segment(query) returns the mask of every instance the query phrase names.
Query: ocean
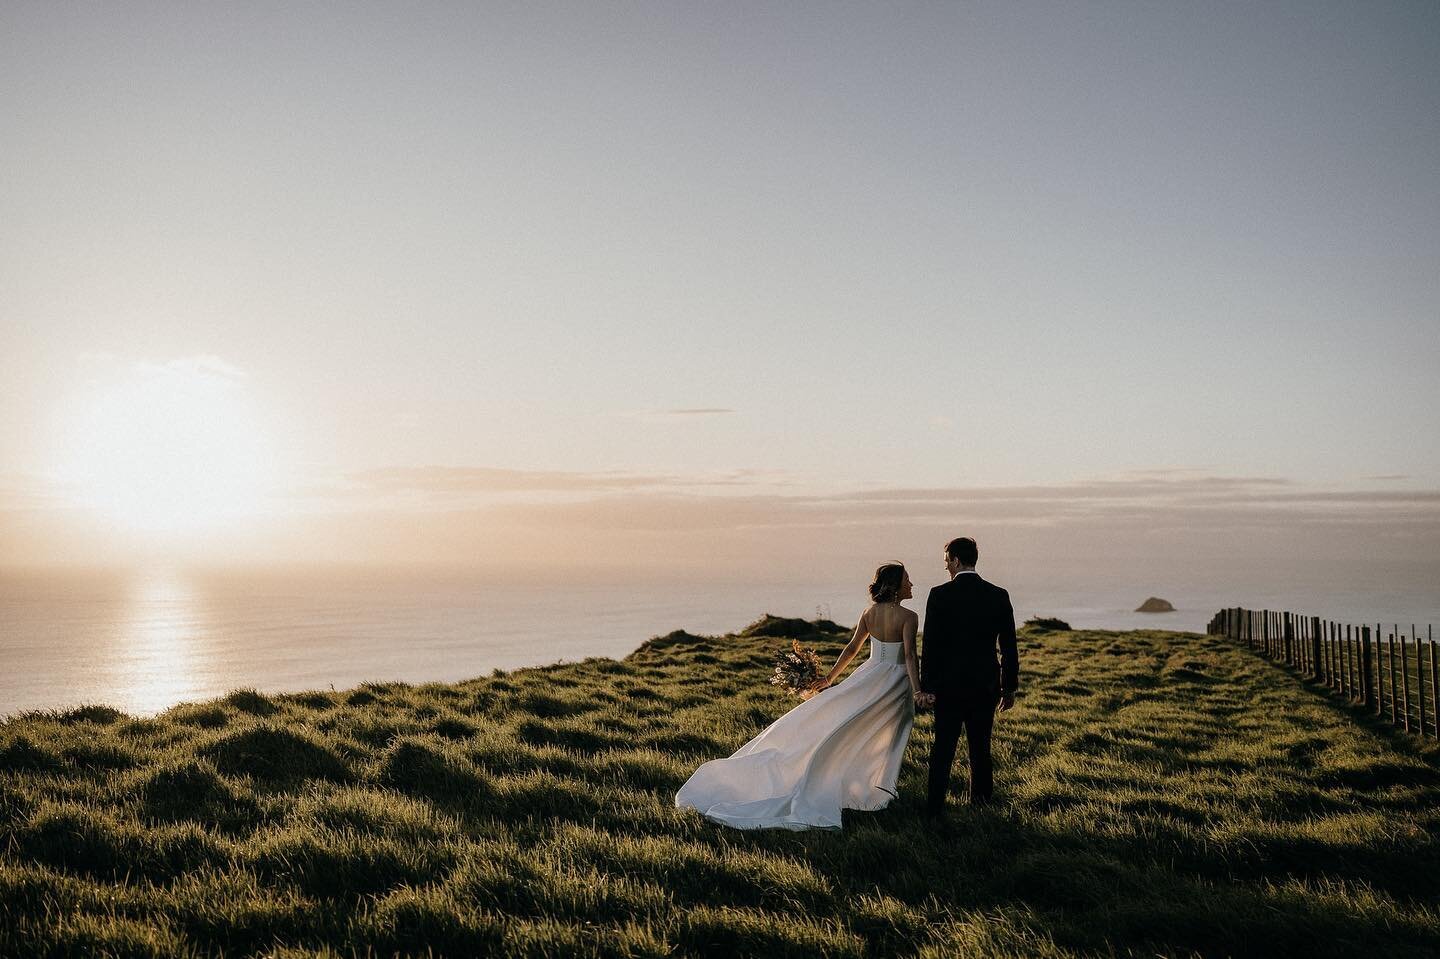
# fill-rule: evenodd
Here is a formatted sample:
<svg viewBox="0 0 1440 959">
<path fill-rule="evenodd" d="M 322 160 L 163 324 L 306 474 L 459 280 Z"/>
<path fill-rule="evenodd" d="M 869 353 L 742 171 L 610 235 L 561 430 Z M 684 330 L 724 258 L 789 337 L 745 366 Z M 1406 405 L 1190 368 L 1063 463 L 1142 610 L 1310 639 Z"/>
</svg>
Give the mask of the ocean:
<svg viewBox="0 0 1440 959">
<path fill-rule="evenodd" d="M 150 715 L 181 702 L 205 700 L 241 687 L 273 692 L 352 687 L 364 681 L 448 682 L 520 667 L 598 656 L 623 657 L 649 637 L 680 629 L 699 634 L 732 633 L 765 613 L 853 623 L 865 603 L 864 582 L 826 580 L 743 582 L 721 580 L 584 582 L 572 577 L 501 580 L 477 573 L 331 569 L 205 573 L 160 568 L 136 571 L 0 571 L 0 717 L 27 710 L 102 703 L 136 715 Z M 1200 630 L 1224 606 L 1283 609 L 1353 622 L 1417 624 L 1423 637 L 1428 623 L 1440 624 L 1440 600 L 1423 578 L 1376 575 L 1367 586 L 1350 576 L 1266 586 L 1261 578 L 1224 575 L 1175 577 L 1161 594 L 1178 608 L 1170 614 L 1132 612 L 1149 595 L 1118 578 L 1070 570 L 1046 574 L 1009 571 L 1002 581 L 1014 596 L 1018 622 L 1035 615 L 1060 617 L 1078 628 Z M 914 570 L 916 597 L 907 604 L 922 613 L 927 583 Z"/>
</svg>

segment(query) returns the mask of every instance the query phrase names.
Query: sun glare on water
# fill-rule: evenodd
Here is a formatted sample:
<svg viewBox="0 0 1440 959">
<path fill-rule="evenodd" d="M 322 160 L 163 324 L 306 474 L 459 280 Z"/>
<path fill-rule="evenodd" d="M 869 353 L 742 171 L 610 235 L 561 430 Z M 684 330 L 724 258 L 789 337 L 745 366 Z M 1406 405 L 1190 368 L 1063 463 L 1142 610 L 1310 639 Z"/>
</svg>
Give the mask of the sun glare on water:
<svg viewBox="0 0 1440 959">
<path fill-rule="evenodd" d="M 57 476 L 77 506 L 96 510 L 120 526 L 136 532 L 176 534 L 197 533 L 229 525 L 260 511 L 268 473 L 266 437 L 244 386 L 243 374 L 217 360 L 204 358 L 160 365 L 140 364 L 76 399 L 62 419 Z"/>
</svg>

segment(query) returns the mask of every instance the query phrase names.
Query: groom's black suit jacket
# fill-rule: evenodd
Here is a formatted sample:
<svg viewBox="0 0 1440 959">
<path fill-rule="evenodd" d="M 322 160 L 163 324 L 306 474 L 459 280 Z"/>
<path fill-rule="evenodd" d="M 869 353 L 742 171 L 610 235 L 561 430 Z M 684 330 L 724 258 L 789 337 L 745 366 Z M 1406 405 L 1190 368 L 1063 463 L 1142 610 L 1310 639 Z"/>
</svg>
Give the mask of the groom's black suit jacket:
<svg viewBox="0 0 1440 959">
<path fill-rule="evenodd" d="M 1018 656 L 1013 609 L 1007 591 L 982 579 L 978 574 L 965 572 L 931 590 L 928 596 L 920 666 L 922 690 L 944 696 L 987 694 L 997 690 L 1003 694 L 1014 693 L 1018 684 Z M 996 658 L 997 640 L 1000 656 L 998 664 Z"/>
</svg>

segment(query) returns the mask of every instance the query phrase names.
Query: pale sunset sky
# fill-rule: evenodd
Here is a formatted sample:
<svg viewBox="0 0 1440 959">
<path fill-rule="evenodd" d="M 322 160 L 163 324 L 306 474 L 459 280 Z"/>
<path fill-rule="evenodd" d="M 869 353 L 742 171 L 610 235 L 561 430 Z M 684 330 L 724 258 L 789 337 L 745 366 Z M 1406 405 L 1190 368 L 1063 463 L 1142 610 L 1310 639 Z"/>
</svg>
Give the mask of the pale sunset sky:
<svg viewBox="0 0 1440 959">
<path fill-rule="evenodd" d="M 585 567 L 780 577 L 805 564 L 930 561 L 948 536 L 969 532 L 1008 568 L 1050 563 L 1120 567 L 1394 561 L 1440 572 L 1440 4 L 1416 3 L 316 3 L 4 3 L 0 19 L 0 566 L 113 565 L 159 556 L 199 563 L 428 563 L 543 570 Z"/>
</svg>

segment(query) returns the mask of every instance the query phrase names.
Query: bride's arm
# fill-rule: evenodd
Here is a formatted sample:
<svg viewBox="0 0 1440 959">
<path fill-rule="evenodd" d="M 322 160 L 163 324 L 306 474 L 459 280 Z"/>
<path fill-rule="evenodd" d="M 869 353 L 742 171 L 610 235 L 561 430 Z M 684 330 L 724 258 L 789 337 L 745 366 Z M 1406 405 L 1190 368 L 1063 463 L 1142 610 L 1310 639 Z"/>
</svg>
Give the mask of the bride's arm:
<svg viewBox="0 0 1440 959">
<path fill-rule="evenodd" d="M 912 612 L 907 618 L 903 625 L 902 636 L 906 669 L 913 695 L 921 691 L 916 644 L 916 636 L 918 625 L 918 616 Z"/>
<path fill-rule="evenodd" d="M 845 669 L 857 653 L 863 641 L 870 634 L 866 622 L 870 610 L 868 609 L 862 614 L 851 639 L 839 656 L 835 664 L 826 676 L 813 685 L 812 689 L 818 691 L 832 685 Z"/>
</svg>

